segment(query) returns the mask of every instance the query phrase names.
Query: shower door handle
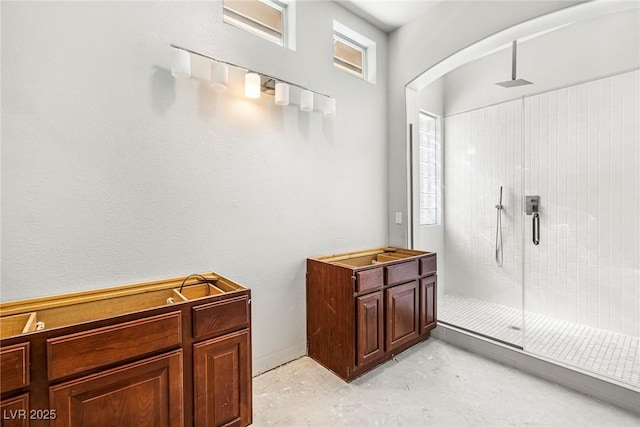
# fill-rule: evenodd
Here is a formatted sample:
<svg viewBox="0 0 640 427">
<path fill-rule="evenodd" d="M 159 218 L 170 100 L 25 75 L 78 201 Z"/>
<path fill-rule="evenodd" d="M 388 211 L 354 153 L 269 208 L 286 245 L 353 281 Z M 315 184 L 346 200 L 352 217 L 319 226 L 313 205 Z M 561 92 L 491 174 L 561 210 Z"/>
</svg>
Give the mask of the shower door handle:
<svg viewBox="0 0 640 427">
<path fill-rule="evenodd" d="M 534 245 L 539 245 L 540 241 L 540 217 L 538 212 L 534 212 L 536 213 L 533 213 L 532 222 L 532 241 Z"/>
</svg>

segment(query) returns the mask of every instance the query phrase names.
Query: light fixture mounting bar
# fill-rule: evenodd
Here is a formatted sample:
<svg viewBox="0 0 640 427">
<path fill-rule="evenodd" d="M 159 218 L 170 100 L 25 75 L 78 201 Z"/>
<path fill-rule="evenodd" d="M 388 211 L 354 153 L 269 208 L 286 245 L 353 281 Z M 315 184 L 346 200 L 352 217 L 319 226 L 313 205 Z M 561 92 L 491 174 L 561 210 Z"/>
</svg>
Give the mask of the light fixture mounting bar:
<svg viewBox="0 0 640 427">
<path fill-rule="evenodd" d="M 319 92 L 317 92 L 312 90 L 305 87 L 261 72 L 255 71 L 245 67 L 226 61 L 217 58 L 209 55 L 186 48 L 174 44 L 170 44 L 171 47 L 177 49 L 185 51 L 191 54 L 205 58 L 217 62 L 226 64 L 235 68 L 258 74 L 263 78 L 272 79 L 279 82 L 286 83 L 291 86 L 297 87 L 302 90 L 308 90 L 322 96 L 329 98 L 334 98 L 330 96 Z"/>
</svg>

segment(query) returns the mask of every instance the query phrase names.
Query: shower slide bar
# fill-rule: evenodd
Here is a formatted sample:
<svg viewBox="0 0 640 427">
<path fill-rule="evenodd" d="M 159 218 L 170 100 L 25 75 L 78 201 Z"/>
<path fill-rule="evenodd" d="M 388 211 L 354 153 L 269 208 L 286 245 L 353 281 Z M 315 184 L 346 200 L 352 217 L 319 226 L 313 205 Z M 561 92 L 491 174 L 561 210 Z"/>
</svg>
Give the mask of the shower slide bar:
<svg viewBox="0 0 640 427">
<path fill-rule="evenodd" d="M 495 256 L 495 262 L 498 267 L 502 267 L 503 263 L 503 240 L 501 222 L 501 213 L 503 208 L 502 201 L 502 191 L 504 187 L 500 186 L 499 199 L 499 203 L 495 206 L 497 210 L 496 231 Z"/>
</svg>

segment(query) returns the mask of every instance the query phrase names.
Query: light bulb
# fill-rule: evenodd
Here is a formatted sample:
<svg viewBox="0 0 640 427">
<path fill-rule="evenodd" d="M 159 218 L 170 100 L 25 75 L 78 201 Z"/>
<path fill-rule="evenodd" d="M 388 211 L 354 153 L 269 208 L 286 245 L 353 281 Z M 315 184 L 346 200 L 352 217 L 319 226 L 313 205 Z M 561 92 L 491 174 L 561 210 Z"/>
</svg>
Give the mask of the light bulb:
<svg viewBox="0 0 640 427">
<path fill-rule="evenodd" d="M 252 98 L 260 98 L 261 91 L 260 87 L 261 83 L 261 79 L 259 75 L 252 72 L 248 72 L 245 76 L 245 96 Z"/>
</svg>

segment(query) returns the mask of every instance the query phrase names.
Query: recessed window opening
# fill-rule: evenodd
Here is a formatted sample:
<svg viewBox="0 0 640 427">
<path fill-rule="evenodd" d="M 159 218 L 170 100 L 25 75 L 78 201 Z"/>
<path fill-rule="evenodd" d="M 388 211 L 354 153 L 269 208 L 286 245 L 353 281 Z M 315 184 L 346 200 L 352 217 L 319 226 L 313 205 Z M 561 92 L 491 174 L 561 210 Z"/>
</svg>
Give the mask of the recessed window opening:
<svg viewBox="0 0 640 427">
<path fill-rule="evenodd" d="M 223 18 L 224 22 L 232 25 L 257 35 L 283 46 L 287 45 L 287 21 L 288 4 L 281 1 L 275 0 L 224 0 L 223 7 Z"/>
<path fill-rule="evenodd" d="M 440 224 L 441 212 L 441 191 L 440 193 L 441 162 L 440 124 L 437 116 L 425 112 L 419 111 L 419 171 L 420 175 L 419 184 L 420 216 L 420 225 L 425 226 Z"/>
<path fill-rule="evenodd" d="M 333 59 L 334 67 L 339 70 L 374 84 L 376 83 L 376 43 L 370 39 L 342 24 L 334 20 L 333 25 L 334 34 L 333 37 Z"/>
<path fill-rule="evenodd" d="M 365 65 L 366 61 L 366 52 L 367 50 L 365 46 L 360 45 L 342 34 L 334 33 L 334 66 L 339 69 L 364 80 L 366 80 L 366 69 Z"/>
</svg>

